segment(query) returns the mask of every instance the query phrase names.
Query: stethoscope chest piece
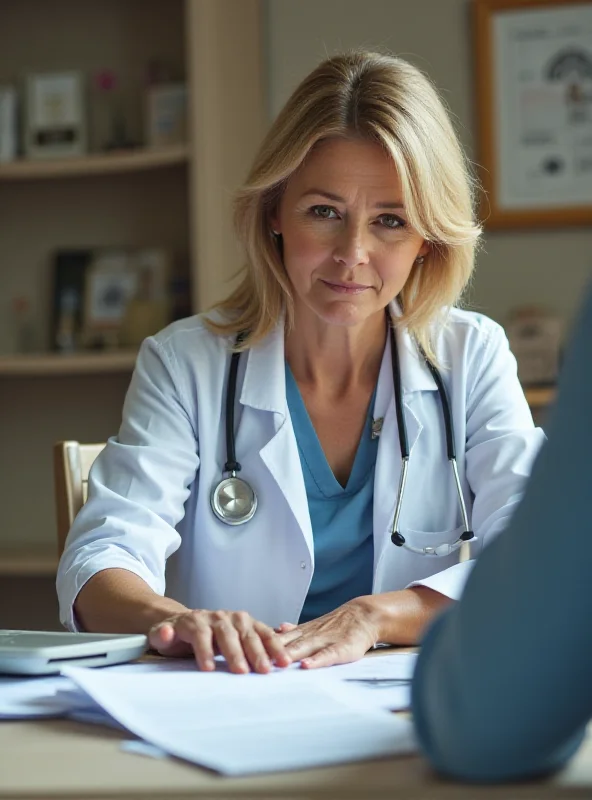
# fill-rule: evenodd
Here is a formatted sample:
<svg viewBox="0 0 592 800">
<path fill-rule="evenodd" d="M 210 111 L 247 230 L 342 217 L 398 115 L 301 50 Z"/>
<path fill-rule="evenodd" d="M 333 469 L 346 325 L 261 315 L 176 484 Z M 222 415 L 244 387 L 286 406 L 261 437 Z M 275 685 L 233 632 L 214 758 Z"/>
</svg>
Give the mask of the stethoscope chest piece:
<svg viewBox="0 0 592 800">
<path fill-rule="evenodd" d="M 245 481 L 235 476 L 231 476 L 219 482 L 211 492 L 211 506 L 216 517 L 226 524 L 233 526 L 244 524 L 252 519 L 257 508 L 257 497 L 251 486 Z"/>
</svg>

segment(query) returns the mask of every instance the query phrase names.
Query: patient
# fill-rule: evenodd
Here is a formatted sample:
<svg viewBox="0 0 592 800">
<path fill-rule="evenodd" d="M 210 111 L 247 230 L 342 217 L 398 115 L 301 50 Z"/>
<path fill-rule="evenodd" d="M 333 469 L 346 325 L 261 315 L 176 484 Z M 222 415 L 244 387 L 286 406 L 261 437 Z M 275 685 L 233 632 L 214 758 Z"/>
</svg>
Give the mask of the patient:
<svg viewBox="0 0 592 800">
<path fill-rule="evenodd" d="M 413 683 L 413 708 L 422 748 L 438 770 L 466 780 L 501 781 L 536 775 L 560 768 L 579 746 L 592 713 L 592 520 L 590 502 L 592 482 L 592 289 L 575 331 L 563 372 L 559 397 L 549 431 L 549 441 L 540 454 L 522 502 L 507 529 L 483 553 L 470 576 L 461 601 L 438 618 L 425 637 Z"/>
</svg>

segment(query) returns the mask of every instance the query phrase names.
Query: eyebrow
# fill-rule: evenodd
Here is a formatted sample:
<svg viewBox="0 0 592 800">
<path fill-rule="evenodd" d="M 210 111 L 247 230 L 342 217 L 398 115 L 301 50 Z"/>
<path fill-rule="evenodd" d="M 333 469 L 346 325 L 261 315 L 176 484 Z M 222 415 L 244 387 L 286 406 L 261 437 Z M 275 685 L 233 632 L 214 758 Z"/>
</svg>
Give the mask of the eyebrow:
<svg viewBox="0 0 592 800">
<path fill-rule="evenodd" d="M 339 203 L 345 204 L 346 200 L 340 196 L 322 189 L 316 188 L 312 188 L 303 193 L 302 198 L 313 195 L 317 196 L 321 196 Z M 400 201 L 386 201 L 375 204 L 374 208 L 385 209 L 399 209 L 404 210 L 404 204 Z"/>
</svg>

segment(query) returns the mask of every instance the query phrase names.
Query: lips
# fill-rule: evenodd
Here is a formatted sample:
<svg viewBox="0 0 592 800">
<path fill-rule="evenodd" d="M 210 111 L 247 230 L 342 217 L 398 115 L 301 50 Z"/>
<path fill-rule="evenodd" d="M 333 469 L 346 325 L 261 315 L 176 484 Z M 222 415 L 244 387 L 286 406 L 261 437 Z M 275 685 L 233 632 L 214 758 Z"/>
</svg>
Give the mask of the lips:
<svg viewBox="0 0 592 800">
<path fill-rule="evenodd" d="M 349 295 L 353 295 L 360 294 L 372 287 L 355 283 L 335 281 L 330 281 L 321 279 L 321 282 L 329 289 L 337 293 Z"/>
</svg>

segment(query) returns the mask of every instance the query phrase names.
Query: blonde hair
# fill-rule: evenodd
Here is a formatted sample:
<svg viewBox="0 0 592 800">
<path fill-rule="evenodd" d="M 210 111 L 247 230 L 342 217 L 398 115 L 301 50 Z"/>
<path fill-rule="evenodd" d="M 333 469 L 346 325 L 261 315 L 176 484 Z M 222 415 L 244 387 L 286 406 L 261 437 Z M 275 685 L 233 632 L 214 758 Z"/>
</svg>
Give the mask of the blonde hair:
<svg viewBox="0 0 592 800">
<path fill-rule="evenodd" d="M 235 196 L 235 227 L 247 256 L 242 282 L 231 295 L 215 306 L 224 319 L 206 322 L 212 331 L 224 335 L 249 332 L 235 349 L 251 347 L 271 332 L 285 312 L 287 329 L 293 325 L 293 291 L 283 264 L 281 251 L 270 229 L 270 216 L 275 212 L 286 183 L 318 142 L 330 138 L 360 138 L 379 143 L 392 158 L 401 183 L 404 203 L 410 224 L 431 245 L 422 265 L 415 265 L 398 298 L 403 312 L 397 324 L 404 324 L 429 357 L 433 357 L 433 321 L 445 318 L 445 312 L 458 303 L 473 271 L 475 248 L 481 231 L 473 216 L 473 180 L 446 109 L 428 78 L 404 59 L 368 52 L 355 52 L 334 56 L 320 64 L 296 89 L 270 128 L 244 185 Z"/>
</svg>

